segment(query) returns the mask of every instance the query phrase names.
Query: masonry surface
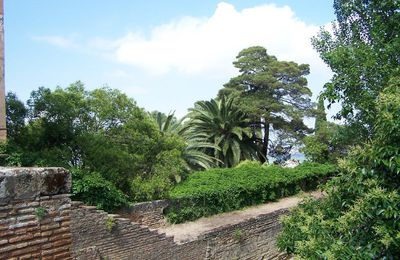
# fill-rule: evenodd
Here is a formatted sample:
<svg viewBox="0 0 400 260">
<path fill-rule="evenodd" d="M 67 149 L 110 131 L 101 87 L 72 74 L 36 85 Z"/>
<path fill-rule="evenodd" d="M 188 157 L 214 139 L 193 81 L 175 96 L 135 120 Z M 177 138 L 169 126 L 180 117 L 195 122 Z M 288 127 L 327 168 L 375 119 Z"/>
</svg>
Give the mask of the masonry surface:
<svg viewBox="0 0 400 260">
<path fill-rule="evenodd" d="M 0 259 L 72 259 L 71 248 L 70 209 L 71 205 L 69 195 L 71 181 L 69 173 L 63 169 L 59 168 L 0 168 Z"/>
<path fill-rule="evenodd" d="M 246 218 L 233 220 L 227 217 L 221 221 L 221 225 L 217 222 L 204 228 L 194 236 L 186 237 L 178 234 L 180 229 L 189 229 L 185 226 L 166 226 L 162 212 L 168 205 L 168 201 L 157 201 L 138 204 L 121 212 L 121 215 L 112 215 L 90 206 L 86 206 L 79 202 L 71 202 L 70 196 L 71 180 L 69 173 L 61 168 L 0 168 L 0 259 L 158 259 L 277 259 L 280 255 L 275 245 L 276 236 L 280 229 L 279 218 L 288 212 L 288 208 L 297 203 L 294 199 L 289 206 L 279 206 L 257 214 L 249 213 Z"/>
</svg>

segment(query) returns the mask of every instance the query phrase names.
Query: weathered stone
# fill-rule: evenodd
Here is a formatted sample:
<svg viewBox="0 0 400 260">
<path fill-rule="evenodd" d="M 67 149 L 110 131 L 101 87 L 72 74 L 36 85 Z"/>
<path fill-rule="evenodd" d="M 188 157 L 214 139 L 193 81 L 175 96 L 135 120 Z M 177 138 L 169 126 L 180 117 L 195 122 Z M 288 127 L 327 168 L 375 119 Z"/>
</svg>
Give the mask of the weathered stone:
<svg viewBox="0 0 400 260">
<path fill-rule="evenodd" d="M 58 168 L 0 168 L 0 205 L 5 205 L 0 207 L 0 259 L 42 259 L 46 258 L 43 253 L 54 252 L 47 258 L 56 259 L 53 255 L 58 254 L 63 259 L 71 259 L 71 236 L 69 225 L 61 227 L 64 222 L 70 222 L 70 212 L 71 202 L 69 193 L 71 180 L 69 174 L 64 169 Z"/>
</svg>

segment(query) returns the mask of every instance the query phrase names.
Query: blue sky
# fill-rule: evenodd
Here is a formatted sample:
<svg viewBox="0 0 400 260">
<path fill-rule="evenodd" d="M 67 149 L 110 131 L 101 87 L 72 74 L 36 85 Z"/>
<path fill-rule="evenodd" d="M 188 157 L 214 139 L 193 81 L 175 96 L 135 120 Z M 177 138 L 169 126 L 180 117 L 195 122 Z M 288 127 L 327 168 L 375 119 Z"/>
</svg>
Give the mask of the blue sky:
<svg viewBox="0 0 400 260">
<path fill-rule="evenodd" d="M 238 73 L 231 65 L 240 49 L 254 45 L 261 45 L 267 48 L 270 54 L 276 55 L 280 59 L 311 64 L 309 86 L 316 96 L 331 74 L 310 45 L 310 37 L 317 33 L 320 26 L 329 24 L 334 18 L 333 0 L 281 0 L 269 1 L 249 0 L 225 1 L 197 0 L 193 1 L 173 0 L 151 0 L 143 1 L 121 0 L 110 1 L 100 0 L 5 0 L 5 28 L 6 90 L 15 92 L 21 99 L 26 100 L 32 91 L 40 86 L 51 87 L 60 86 L 64 87 L 77 80 L 84 82 L 87 88 L 91 89 L 107 85 L 121 90 L 137 101 L 138 105 L 148 110 L 159 110 L 165 112 L 176 110 L 177 116 L 182 116 L 195 101 L 213 98 L 225 82 Z"/>
</svg>

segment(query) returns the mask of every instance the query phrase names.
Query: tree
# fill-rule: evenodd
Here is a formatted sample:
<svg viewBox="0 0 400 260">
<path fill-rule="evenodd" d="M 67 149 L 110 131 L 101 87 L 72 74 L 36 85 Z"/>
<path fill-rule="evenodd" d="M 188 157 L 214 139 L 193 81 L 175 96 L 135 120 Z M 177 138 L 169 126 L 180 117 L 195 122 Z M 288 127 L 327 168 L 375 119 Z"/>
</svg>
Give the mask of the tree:
<svg viewBox="0 0 400 260">
<path fill-rule="evenodd" d="M 324 29 L 313 39 L 313 43 L 321 57 L 332 70 L 334 74 L 331 82 L 325 85 L 324 94 L 330 104 L 340 102 L 342 106 L 341 111 L 337 114 L 337 118 L 345 118 L 348 124 L 352 124 L 358 129 L 357 136 L 363 135 L 364 141 L 373 134 L 373 129 L 376 113 L 375 103 L 376 99 L 391 77 L 399 74 L 400 46 L 400 37 L 398 33 L 400 29 L 400 23 L 399 2 L 394 0 L 369 0 L 365 1 L 345 0 L 334 0 L 334 6 L 337 20 L 333 25 L 333 34 Z"/>
<path fill-rule="evenodd" d="M 340 174 L 329 182 L 325 188 L 326 196 L 319 200 L 309 200 L 304 202 L 283 221 L 283 230 L 278 242 L 280 248 L 305 259 L 397 259 L 400 254 L 400 139 L 400 81 L 398 74 L 400 67 L 398 48 L 400 41 L 398 33 L 400 28 L 400 2 L 392 0 L 379 1 L 375 0 L 362 1 L 336 0 L 334 5 L 338 21 L 333 36 L 324 30 L 314 41 L 322 56 L 335 73 L 332 81 L 325 86 L 324 94 L 330 102 L 342 101 L 343 107 L 338 116 L 346 119 L 346 124 L 357 126 L 357 135 L 363 135 L 364 141 L 368 137 L 368 141 L 361 142 L 351 152 L 347 160 L 340 161 Z"/>
<path fill-rule="evenodd" d="M 173 113 L 166 115 L 163 112 L 154 111 L 150 114 L 157 124 L 158 128 L 162 134 L 167 135 L 174 135 L 179 138 L 185 143 L 185 147 L 182 153 L 182 157 L 186 164 L 186 168 L 188 171 L 203 170 L 209 169 L 216 166 L 218 164 L 218 160 L 212 156 L 209 155 L 204 151 L 214 149 L 218 149 L 218 146 L 215 145 L 207 140 L 203 134 L 194 132 L 187 128 L 183 122 L 185 117 L 180 120 L 177 120 Z"/>
<path fill-rule="evenodd" d="M 307 83 L 305 76 L 309 74 L 309 66 L 305 64 L 298 64 L 294 62 L 280 61 L 274 56 L 268 55 L 265 48 L 258 46 L 242 49 L 233 65 L 240 70 L 240 75 L 231 79 L 219 93 L 219 97 L 227 96 L 236 98 L 235 105 L 242 111 L 248 114 L 251 119 L 253 130 L 253 138 L 260 146 L 261 153 L 259 157 L 261 161 L 265 161 L 267 157 L 271 131 L 285 133 L 289 140 L 298 140 L 310 131 L 303 121 L 303 117 L 307 115 L 314 105 L 310 102 L 311 93 L 310 89 L 306 87 Z M 262 129 L 261 133 L 258 129 Z"/>
<path fill-rule="evenodd" d="M 115 185 L 109 189 L 117 189 L 128 195 L 130 200 L 144 197 L 149 198 L 159 198 L 166 195 L 168 190 L 185 172 L 182 155 L 185 145 L 181 139 L 160 133 L 156 124 L 143 109 L 139 108 L 133 100 L 116 89 L 104 88 L 87 91 L 81 82 L 77 82 L 64 89 L 59 87 L 54 90 L 42 87 L 32 92 L 31 97 L 28 101 L 28 113 L 25 117 L 15 109 L 9 109 L 11 118 L 15 115 L 22 115 L 11 122 L 22 124 L 15 136 L 10 140 L 21 154 L 20 158 L 22 166 L 59 166 L 76 169 L 91 176 L 82 179 L 81 185 L 90 185 L 92 179 L 105 180 L 103 184 L 92 187 L 102 189 L 109 183 Z M 139 178 L 142 183 L 149 182 L 152 190 L 145 196 L 139 197 L 132 187 Z M 84 187 L 78 191 L 81 198 L 88 198 L 88 203 L 93 203 L 93 197 L 98 199 L 97 205 L 104 205 L 103 201 L 113 201 L 100 196 L 93 196 L 81 192 L 90 190 Z M 104 208 L 112 208 L 112 205 L 105 205 Z M 159 182 L 154 182 L 154 176 L 158 178 Z M 119 196 L 117 191 L 109 193 Z"/>
<path fill-rule="evenodd" d="M 322 95 L 321 94 L 318 98 L 317 108 L 316 113 L 315 124 L 314 128 L 317 133 L 327 122 L 326 114 L 325 110 L 324 99 Z"/>
<path fill-rule="evenodd" d="M 326 196 L 321 200 L 308 199 L 283 220 L 283 231 L 278 240 L 278 247 L 303 259 L 396 259 L 400 254 L 400 158 L 400 78 L 393 80 L 382 92 L 376 103 L 377 119 L 374 128 L 375 134 L 372 142 L 352 151 L 350 160 L 342 161 L 340 175 L 330 181 L 325 188 Z"/>
<path fill-rule="evenodd" d="M 347 138 L 346 133 L 348 132 L 346 127 L 328 121 L 327 122 L 323 96 L 321 94 L 318 99 L 318 103 L 316 113 L 315 128 L 315 134 L 307 136 L 303 139 L 304 146 L 301 148 L 301 152 L 304 153 L 307 159 L 313 162 L 324 163 L 337 163 L 337 160 L 345 155 L 348 149 L 353 143 Z"/>
<path fill-rule="evenodd" d="M 257 149 L 251 138 L 251 131 L 246 114 L 242 112 L 233 106 L 233 99 L 223 97 L 219 100 L 213 99 L 209 101 L 202 101 L 196 102 L 195 107 L 191 109 L 188 115 L 189 121 L 185 129 L 198 138 L 215 145 L 216 147 L 212 149 L 208 149 L 208 153 L 216 158 L 220 162 L 219 166 L 230 167 L 235 166 L 243 159 L 254 159 L 256 155 Z"/>
<path fill-rule="evenodd" d="M 6 97 L 6 119 L 7 131 L 7 135 L 10 139 L 14 139 L 18 134 L 25 124 L 25 119 L 27 115 L 28 111 L 23 102 L 18 99 L 15 93 L 9 92 Z"/>
</svg>

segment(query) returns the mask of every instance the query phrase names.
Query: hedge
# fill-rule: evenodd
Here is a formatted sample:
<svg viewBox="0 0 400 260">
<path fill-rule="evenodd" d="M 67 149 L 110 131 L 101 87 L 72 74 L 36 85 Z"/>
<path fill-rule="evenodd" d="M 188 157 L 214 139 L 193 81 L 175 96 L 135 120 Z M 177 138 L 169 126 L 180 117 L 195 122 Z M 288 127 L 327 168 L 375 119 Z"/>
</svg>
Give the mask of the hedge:
<svg viewBox="0 0 400 260">
<path fill-rule="evenodd" d="M 305 163 L 294 168 L 284 168 L 275 165 L 263 166 L 255 162 L 245 162 L 234 168 L 221 168 L 200 172 L 193 173 L 184 181 L 175 187 L 170 193 L 171 205 L 166 210 L 167 219 L 172 223 L 180 223 L 219 213 L 240 209 L 244 207 L 263 203 L 269 201 L 273 201 L 286 196 L 294 195 L 301 191 L 306 191 L 314 189 L 325 179 L 336 172 L 336 166 L 325 164 Z"/>
</svg>

